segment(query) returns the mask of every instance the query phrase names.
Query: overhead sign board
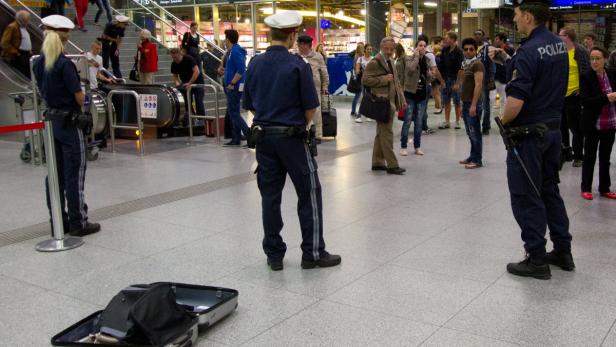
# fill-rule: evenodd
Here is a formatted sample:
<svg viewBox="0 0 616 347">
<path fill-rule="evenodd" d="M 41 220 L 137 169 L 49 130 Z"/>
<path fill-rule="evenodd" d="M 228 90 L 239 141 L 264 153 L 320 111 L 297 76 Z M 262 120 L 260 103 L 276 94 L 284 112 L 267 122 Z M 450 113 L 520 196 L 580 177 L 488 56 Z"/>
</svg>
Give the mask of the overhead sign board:
<svg viewBox="0 0 616 347">
<path fill-rule="evenodd" d="M 472 9 L 495 9 L 500 7 L 504 5 L 504 0 L 470 0 L 470 6 L 468 6 Z"/>
</svg>

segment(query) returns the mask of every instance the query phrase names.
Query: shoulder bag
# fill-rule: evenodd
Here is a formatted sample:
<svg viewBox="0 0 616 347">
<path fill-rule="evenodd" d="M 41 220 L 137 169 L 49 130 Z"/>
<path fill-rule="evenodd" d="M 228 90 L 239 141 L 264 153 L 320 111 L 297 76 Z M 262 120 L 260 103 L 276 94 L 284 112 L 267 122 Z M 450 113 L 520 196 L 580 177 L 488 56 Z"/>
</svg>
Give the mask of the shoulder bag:
<svg viewBox="0 0 616 347">
<path fill-rule="evenodd" d="M 384 123 L 388 123 L 390 119 L 391 107 L 390 102 L 388 98 L 384 97 L 377 96 L 372 93 L 369 87 L 364 86 L 363 92 L 363 96 L 362 100 L 360 104 L 360 108 L 359 112 L 364 116 L 374 120 L 378 122 Z M 384 71 L 388 70 L 377 59 L 377 61 Z M 392 73 L 396 73 L 393 70 Z"/>
</svg>

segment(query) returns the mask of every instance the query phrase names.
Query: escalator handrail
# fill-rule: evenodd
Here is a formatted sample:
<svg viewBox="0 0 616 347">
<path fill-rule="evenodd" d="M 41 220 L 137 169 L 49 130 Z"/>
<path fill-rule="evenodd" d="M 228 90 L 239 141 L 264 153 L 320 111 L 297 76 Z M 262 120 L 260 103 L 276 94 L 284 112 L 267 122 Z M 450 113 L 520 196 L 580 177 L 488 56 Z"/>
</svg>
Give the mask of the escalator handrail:
<svg viewBox="0 0 616 347">
<path fill-rule="evenodd" d="M 175 20 L 175 22 L 180 24 L 185 27 L 190 29 L 190 25 L 186 24 L 186 23 L 163 7 L 159 5 L 156 1 L 151 0 L 150 3 L 155 5 L 159 9 L 163 10 L 165 14 Z M 217 44 L 204 36 L 201 33 L 197 32 L 197 35 L 221 53 L 224 54 L 225 50 L 217 45 Z M 133 4 L 134 3 L 143 8 L 146 7 L 142 4 L 141 4 L 139 0 L 133 0 Z"/>
<path fill-rule="evenodd" d="M 203 77 L 204 76 L 219 88 L 222 90 L 224 89 L 222 85 L 202 72 Z M 146 10 L 159 19 L 164 23 L 169 26 L 174 30 L 176 29 L 171 26 L 171 25 L 145 7 Z M 163 42 L 159 40 L 153 35 L 152 34 L 151 38 L 162 46 L 166 48 L 168 48 Z M 133 20 L 129 20 L 129 22 L 137 28 L 141 30 L 145 29 L 136 24 Z M 118 10 L 112 7 L 112 11 L 120 15 L 124 14 Z M 206 50 L 205 51 L 220 62 L 221 60 L 210 52 Z"/>
<path fill-rule="evenodd" d="M 165 25 L 172 29 L 175 33 L 176 28 L 174 27 L 164 19 L 142 4 L 137 1 L 139 0 L 133 0 L 134 3 L 148 12 L 153 16 L 159 20 Z M 203 48 L 204 47 L 199 47 L 200 49 L 208 54 L 216 60 L 216 61 L 221 62 L 221 59 L 214 54 L 208 50 Z M 197 34 L 201 37 L 212 46 L 217 48 L 217 49 L 221 50 L 221 48 L 217 46 L 204 37 L 199 33 Z M 167 11 L 161 7 L 166 13 L 173 17 L 175 17 Z M 117 10 L 113 9 L 115 11 L 120 14 L 122 13 Z M 152 1 L 151 3 L 156 4 L 158 7 L 159 5 Z M 159 42 L 166 47 L 163 43 L 157 40 Z M 182 24 L 186 25 L 183 21 Z M 136 25 L 136 23 L 135 26 L 140 27 Z"/>
<path fill-rule="evenodd" d="M 32 15 L 40 21 L 43 19 L 37 14 L 29 7 L 20 0 L 13 0 L 15 1 Z M 79 53 L 83 53 L 84 51 L 79 47 L 71 41 L 69 39 L 68 44 L 71 46 Z M 2 0 L 0 0 L 0 2 L 1 2 L 10 7 L 11 7 L 6 1 Z"/>
</svg>

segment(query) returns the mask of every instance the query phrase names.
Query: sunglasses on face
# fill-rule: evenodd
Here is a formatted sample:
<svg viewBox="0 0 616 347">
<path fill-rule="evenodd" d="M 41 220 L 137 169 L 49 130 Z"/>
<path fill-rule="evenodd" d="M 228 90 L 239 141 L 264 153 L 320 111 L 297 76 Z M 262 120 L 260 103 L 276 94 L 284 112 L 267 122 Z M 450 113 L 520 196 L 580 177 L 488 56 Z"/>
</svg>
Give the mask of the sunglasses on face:
<svg viewBox="0 0 616 347">
<path fill-rule="evenodd" d="M 603 57 L 590 57 L 590 61 L 600 61 L 604 59 Z"/>
<path fill-rule="evenodd" d="M 466 52 L 471 52 L 476 50 L 473 48 L 464 48 L 465 53 Z"/>
</svg>

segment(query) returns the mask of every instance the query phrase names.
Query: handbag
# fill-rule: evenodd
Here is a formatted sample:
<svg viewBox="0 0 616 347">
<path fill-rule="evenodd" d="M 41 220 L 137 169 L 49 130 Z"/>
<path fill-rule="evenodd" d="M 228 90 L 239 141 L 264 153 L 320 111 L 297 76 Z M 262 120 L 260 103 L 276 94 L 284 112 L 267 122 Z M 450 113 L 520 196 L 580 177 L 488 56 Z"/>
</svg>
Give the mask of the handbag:
<svg viewBox="0 0 616 347">
<path fill-rule="evenodd" d="M 373 119 L 378 122 L 384 123 L 388 123 L 390 119 L 390 101 L 384 97 L 376 96 L 372 93 L 368 87 L 364 87 L 363 93 L 364 93 L 360 106 L 359 113 L 368 118 Z"/>
<path fill-rule="evenodd" d="M 356 76 L 353 70 L 347 84 L 347 91 L 351 93 L 357 94 L 357 93 L 361 92 L 362 88 L 361 81 L 361 74 Z"/>
<path fill-rule="evenodd" d="M 398 120 L 403 121 L 405 117 L 407 109 L 408 106 L 404 105 L 398 112 Z"/>
<path fill-rule="evenodd" d="M 129 74 L 129 79 L 136 82 L 140 82 L 140 78 L 137 69 L 137 62 L 135 62 Z"/>
</svg>

